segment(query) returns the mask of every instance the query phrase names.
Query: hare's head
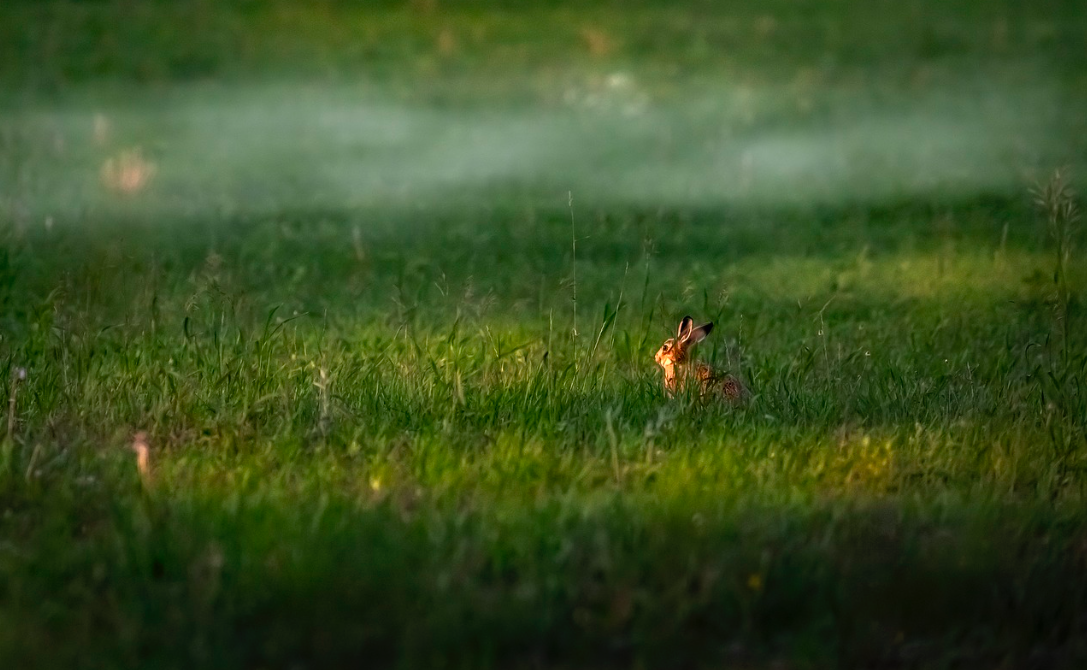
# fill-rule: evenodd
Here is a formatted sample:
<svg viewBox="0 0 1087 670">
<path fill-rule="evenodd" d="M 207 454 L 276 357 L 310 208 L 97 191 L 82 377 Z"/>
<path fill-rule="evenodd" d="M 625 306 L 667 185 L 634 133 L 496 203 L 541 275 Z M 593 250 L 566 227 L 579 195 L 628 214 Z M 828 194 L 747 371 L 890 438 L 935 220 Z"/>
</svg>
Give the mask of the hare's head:
<svg viewBox="0 0 1087 670">
<path fill-rule="evenodd" d="M 706 337 L 712 330 L 713 326 L 711 322 L 695 328 L 693 319 L 689 316 L 685 316 L 680 322 L 676 337 L 667 339 L 658 350 L 655 355 L 655 360 L 663 369 L 667 378 L 671 378 L 674 374 L 677 367 L 684 365 L 688 362 L 691 348 Z"/>
</svg>

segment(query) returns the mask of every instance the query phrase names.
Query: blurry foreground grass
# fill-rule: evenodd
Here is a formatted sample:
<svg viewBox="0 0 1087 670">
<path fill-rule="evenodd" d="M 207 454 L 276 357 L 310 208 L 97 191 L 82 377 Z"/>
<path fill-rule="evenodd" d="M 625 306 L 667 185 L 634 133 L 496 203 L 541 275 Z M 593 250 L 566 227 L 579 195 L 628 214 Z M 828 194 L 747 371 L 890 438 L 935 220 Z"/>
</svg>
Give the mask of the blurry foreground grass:
<svg viewBox="0 0 1087 670">
<path fill-rule="evenodd" d="M 562 7 L 489 14 L 469 4 L 449 14 L 426 3 L 355 13 L 345 5 L 137 5 L 106 3 L 11 3 L 0 75 L 17 94 L 4 101 L 0 281 L 0 396 L 9 415 L 0 449 L 0 658 L 5 666 L 205 667 L 354 665 L 547 667 L 602 666 L 1076 667 L 1087 658 L 1087 473 L 1087 320 L 1075 230 L 1050 226 L 1027 189 L 1058 163 L 1082 163 L 1082 62 L 1070 46 L 1087 15 L 1057 2 L 1030 10 L 947 2 L 927 13 L 786 2 L 757 9 Z M 742 409 L 664 397 L 651 354 L 685 312 L 718 324 L 700 355 L 748 379 L 755 397 Z M 142 482 L 129 446 L 136 430 L 147 430 L 151 471 Z M 114 36 L 69 47 L 71 37 L 98 20 Z M 170 24 L 179 13 L 208 22 L 189 42 Z"/>
</svg>

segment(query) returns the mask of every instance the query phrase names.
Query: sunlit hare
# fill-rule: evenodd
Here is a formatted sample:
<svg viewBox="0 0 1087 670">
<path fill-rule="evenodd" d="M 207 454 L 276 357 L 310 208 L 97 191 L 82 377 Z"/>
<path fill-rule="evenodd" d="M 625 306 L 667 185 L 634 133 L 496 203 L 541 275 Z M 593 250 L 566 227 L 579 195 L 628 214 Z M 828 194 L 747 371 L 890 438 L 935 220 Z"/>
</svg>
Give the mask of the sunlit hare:
<svg viewBox="0 0 1087 670">
<path fill-rule="evenodd" d="M 748 391 L 738 378 L 730 374 L 720 372 L 705 364 L 690 359 L 691 348 L 706 337 L 712 331 L 713 322 L 695 328 L 693 319 L 689 316 L 685 316 L 680 323 L 676 337 L 667 339 L 655 354 L 655 361 L 663 368 L 665 389 L 671 395 L 685 387 L 688 380 L 696 380 L 701 396 L 718 395 L 733 403 L 741 403 L 748 397 Z"/>
</svg>

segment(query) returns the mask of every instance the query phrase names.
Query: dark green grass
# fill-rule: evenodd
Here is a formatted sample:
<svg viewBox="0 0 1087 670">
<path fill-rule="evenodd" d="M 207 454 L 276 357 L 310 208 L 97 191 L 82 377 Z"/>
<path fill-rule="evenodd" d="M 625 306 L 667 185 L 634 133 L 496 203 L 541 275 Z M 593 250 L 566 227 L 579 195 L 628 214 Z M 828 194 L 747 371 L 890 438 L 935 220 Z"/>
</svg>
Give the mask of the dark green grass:
<svg viewBox="0 0 1087 670">
<path fill-rule="evenodd" d="M 0 224 L 0 399 L 16 416 L 0 438 L 0 665 L 7 667 L 437 667 L 1079 667 L 1087 658 L 1087 517 L 1084 270 L 1074 247 L 1057 282 L 1058 250 L 1028 189 L 1060 163 L 1083 163 L 1083 55 L 1075 48 L 1087 16 L 1072 4 L 905 7 L 879 3 L 779 3 L 755 7 L 635 5 L 415 8 L 390 6 L 13 2 L 0 8 L 3 152 Z M 749 381 L 753 399 L 741 408 L 665 396 L 651 355 L 686 312 L 718 324 L 699 355 Z M 701 179 L 713 144 L 735 138 L 774 165 L 779 147 L 846 165 L 758 172 L 751 186 Z M 121 196 L 101 186 L 102 161 L 140 145 L 158 169 L 146 188 Z M 649 101 L 645 114 L 623 122 L 628 96 L 570 111 L 563 89 L 586 92 L 618 71 L 632 78 Z M 389 146 L 353 129 L 390 109 L 424 137 Z M 129 445 L 136 430 L 149 433 L 153 480 L 142 484 Z M 502 164 L 508 142 L 538 160 Z M 396 153 L 444 146 L 416 165 Z M 94 114 L 109 119 L 109 138 L 94 138 Z M 473 154 L 494 127 L 504 142 Z"/>
</svg>

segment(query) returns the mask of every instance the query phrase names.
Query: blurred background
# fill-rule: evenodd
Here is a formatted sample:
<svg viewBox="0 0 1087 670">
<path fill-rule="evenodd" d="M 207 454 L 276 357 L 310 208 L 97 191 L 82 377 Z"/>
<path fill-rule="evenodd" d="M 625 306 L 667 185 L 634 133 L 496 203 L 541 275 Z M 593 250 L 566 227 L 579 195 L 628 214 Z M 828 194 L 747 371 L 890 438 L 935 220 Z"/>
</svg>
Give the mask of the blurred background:
<svg viewBox="0 0 1087 670">
<path fill-rule="evenodd" d="M 63 224 L 97 213 L 189 218 L 299 209 L 530 206 L 574 193 L 579 202 L 657 207 L 800 206 L 924 199 L 945 201 L 1021 191 L 1051 167 L 1084 161 L 1087 85 L 1086 12 L 1073 0 L 852 1 L 848 0 L 511 2 L 474 0 L 336 1 L 7 0 L 0 9 L 0 123 L 5 207 L 28 225 Z"/>
</svg>

